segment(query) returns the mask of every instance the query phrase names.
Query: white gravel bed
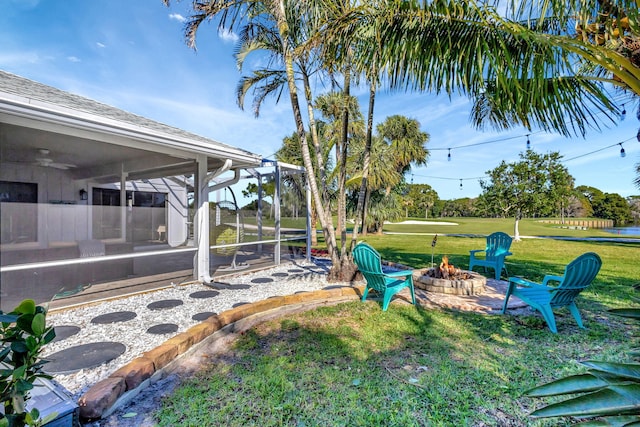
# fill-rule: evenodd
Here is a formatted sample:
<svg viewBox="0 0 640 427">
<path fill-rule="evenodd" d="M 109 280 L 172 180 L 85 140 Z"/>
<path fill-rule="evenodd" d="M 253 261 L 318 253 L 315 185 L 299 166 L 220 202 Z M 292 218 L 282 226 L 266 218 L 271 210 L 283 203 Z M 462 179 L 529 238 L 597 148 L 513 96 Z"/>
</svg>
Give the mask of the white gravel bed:
<svg viewBox="0 0 640 427">
<path fill-rule="evenodd" d="M 126 351 L 121 355 L 107 364 L 65 375 L 54 375 L 54 380 L 67 389 L 77 399 L 93 385 L 135 358 L 156 347 L 172 337 L 199 323 L 191 318 L 194 314 L 205 312 L 220 313 L 231 308 L 239 302 L 255 302 L 273 296 L 290 295 L 300 291 L 313 291 L 327 287 L 326 272 L 323 267 L 301 261 L 294 264 L 287 264 L 268 269 L 221 279 L 222 283 L 251 285 L 250 289 L 216 289 L 220 294 L 212 298 L 191 298 L 190 293 L 213 289 L 203 284 L 180 285 L 166 289 L 87 306 L 51 313 L 47 317 L 49 326 L 74 325 L 80 327 L 80 332 L 66 339 L 48 344 L 43 353 L 43 357 L 77 345 L 95 342 L 114 341 L 126 345 Z M 97 316 L 118 311 L 132 311 L 138 313 L 134 319 L 123 322 L 107 324 L 93 324 L 90 320 Z M 149 303 L 167 299 L 181 299 L 185 304 L 173 308 L 160 310 L 151 310 L 146 307 Z M 177 333 L 157 335 L 145 332 L 149 327 L 164 323 L 178 324 Z M 306 269 L 303 273 L 291 273 L 286 277 L 272 277 L 273 273 L 285 273 L 294 268 Z M 274 282 L 266 283 L 251 283 L 252 279 L 270 277 Z"/>
</svg>

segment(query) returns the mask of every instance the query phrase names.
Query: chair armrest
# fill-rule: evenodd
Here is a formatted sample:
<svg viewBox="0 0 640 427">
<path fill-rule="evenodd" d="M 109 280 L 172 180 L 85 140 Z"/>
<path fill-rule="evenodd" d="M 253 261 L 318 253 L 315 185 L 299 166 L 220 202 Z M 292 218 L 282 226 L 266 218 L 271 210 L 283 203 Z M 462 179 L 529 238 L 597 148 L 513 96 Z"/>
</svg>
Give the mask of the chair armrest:
<svg viewBox="0 0 640 427">
<path fill-rule="evenodd" d="M 519 277 L 509 277 L 508 280 L 510 284 L 512 283 L 516 285 L 524 286 L 525 287 L 530 287 L 532 284 L 536 284 L 533 282 L 531 282 L 523 278 Z"/>
<path fill-rule="evenodd" d="M 553 289 L 534 282 L 529 281 L 520 277 L 509 277 L 509 287 L 507 293 L 510 294 L 515 293 L 518 286 L 530 289 L 547 290 L 547 291 Z"/>
<path fill-rule="evenodd" d="M 544 285 L 546 286 L 549 281 L 553 281 L 560 282 L 565 278 L 563 276 L 547 275 L 546 275 L 543 280 L 542 285 Z"/>
<path fill-rule="evenodd" d="M 470 255 L 472 255 L 472 256 L 479 252 L 485 252 L 485 250 L 470 250 Z"/>
<path fill-rule="evenodd" d="M 384 273 L 386 275 L 384 276 L 393 277 L 412 276 L 413 272 L 413 270 L 402 270 L 404 271 L 400 271 Z"/>
</svg>

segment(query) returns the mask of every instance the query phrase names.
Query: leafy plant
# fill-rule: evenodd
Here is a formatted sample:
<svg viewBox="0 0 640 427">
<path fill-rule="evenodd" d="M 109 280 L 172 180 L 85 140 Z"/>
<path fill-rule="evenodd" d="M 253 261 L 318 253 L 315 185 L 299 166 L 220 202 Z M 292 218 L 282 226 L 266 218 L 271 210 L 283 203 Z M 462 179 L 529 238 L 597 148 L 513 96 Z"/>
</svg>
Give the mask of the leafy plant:
<svg viewBox="0 0 640 427">
<path fill-rule="evenodd" d="M 532 397 L 541 397 L 574 394 L 578 396 L 546 406 L 534 411 L 530 415 L 534 417 L 547 417 L 570 416 L 584 418 L 600 417 L 580 423 L 580 425 L 601 426 L 623 426 L 640 425 L 640 363 L 617 363 L 594 361 L 587 361 L 580 363 L 589 369 L 583 374 L 569 376 L 534 388 L 528 391 L 526 395 Z M 640 320 L 640 308 L 625 308 L 608 310 L 615 315 Z M 629 353 L 633 357 L 640 357 L 640 347 L 636 347 Z M 640 289 L 640 284 L 635 284 L 635 290 Z"/>
<path fill-rule="evenodd" d="M 0 400 L 5 413 L 0 413 L 0 427 L 21 427 L 25 425 L 38 426 L 58 415 L 52 414 L 41 421 L 38 409 L 34 408 L 28 412 L 26 408 L 26 402 L 29 398 L 29 391 L 34 388 L 34 383 L 37 378 L 52 378 L 41 370 L 46 361 L 40 358 L 43 347 L 55 338 L 55 332 L 53 327 L 46 327 L 46 317 L 47 309 L 41 306 L 37 306 L 33 300 L 23 300 L 12 312 L 6 314 L 0 311 Z"/>
</svg>

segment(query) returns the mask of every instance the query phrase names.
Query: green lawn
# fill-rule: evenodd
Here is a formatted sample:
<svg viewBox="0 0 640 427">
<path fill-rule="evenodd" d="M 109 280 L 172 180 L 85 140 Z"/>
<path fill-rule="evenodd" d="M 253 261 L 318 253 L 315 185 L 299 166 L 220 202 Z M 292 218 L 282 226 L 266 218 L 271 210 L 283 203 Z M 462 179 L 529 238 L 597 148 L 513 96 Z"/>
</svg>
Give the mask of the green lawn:
<svg viewBox="0 0 640 427">
<path fill-rule="evenodd" d="M 587 329 L 580 330 L 566 309 L 557 310 L 558 335 L 551 334 L 539 316 L 489 315 L 447 310 L 425 309 L 394 303 L 383 313 L 378 302 L 353 302 L 319 309 L 267 322 L 245 333 L 228 353 L 207 361 L 202 372 L 183 383 L 156 414 L 159 425 L 300 426 L 354 425 L 441 426 L 512 426 L 565 425 L 563 420 L 534 420 L 527 414 L 550 400 L 523 398 L 523 392 L 536 385 L 579 370 L 577 361 L 589 359 L 616 361 L 630 360 L 626 353 L 630 349 L 633 323 L 607 314 L 608 308 L 633 306 L 632 285 L 640 281 L 640 244 L 525 239 L 514 243 L 507 264 L 510 274 L 539 280 L 545 274 L 560 274 L 567 262 L 587 251 L 597 252 L 603 259 L 602 270 L 591 287 L 581 294 L 578 304 Z M 366 241 L 378 249 L 385 259 L 416 267 L 428 266 L 431 261 L 431 236 L 411 235 L 365 236 Z M 437 262 L 445 253 L 455 265 L 468 267 L 468 250 L 484 248 L 484 238 L 440 236 L 433 253 Z M 512 231 L 496 227 L 497 221 L 465 220 L 467 234 L 486 234 L 495 230 Z M 534 234 L 522 225 L 521 234 Z"/>
</svg>

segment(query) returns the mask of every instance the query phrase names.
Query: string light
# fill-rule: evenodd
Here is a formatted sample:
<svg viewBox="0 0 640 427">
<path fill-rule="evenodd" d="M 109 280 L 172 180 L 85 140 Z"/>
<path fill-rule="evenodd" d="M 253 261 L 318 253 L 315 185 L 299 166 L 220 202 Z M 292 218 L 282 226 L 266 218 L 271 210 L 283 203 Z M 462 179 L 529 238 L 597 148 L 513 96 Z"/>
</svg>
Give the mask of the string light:
<svg viewBox="0 0 640 427">
<path fill-rule="evenodd" d="M 460 190 L 463 190 L 463 186 L 462 179 L 460 179 L 460 186 L 459 184 Z"/>
<path fill-rule="evenodd" d="M 527 150 L 530 150 L 531 146 L 530 140 L 529 138 L 529 134 L 527 134 L 527 138 L 526 147 Z"/>
<path fill-rule="evenodd" d="M 622 145 L 622 143 L 619 143 L 620 147 L 621 145 L 620 153 L 620 157 L 624 158 L 625 156 L 626 158 L 626 154 L 624 149 Z"/>
<path fill-rule="evenodd" d="M 448 161 L 451 161 L 451 150 L 449 147 L 448 151 L 449 150 L 448 154 L 447 158 L 448 156 Z M 639 130 L 639 134 L 640 135 L 640 132 Z M 639 138 L 640 138 L 640 136 L 639 135 Z"/>
<path fill-rule="evenodd" d="M 622 111 L 620 115 L 620 120 L 623 121 L 625 120 L 626 116 L 626 111 L 625 106 L 626 105 L 622 104 Z"/>
</svg>

